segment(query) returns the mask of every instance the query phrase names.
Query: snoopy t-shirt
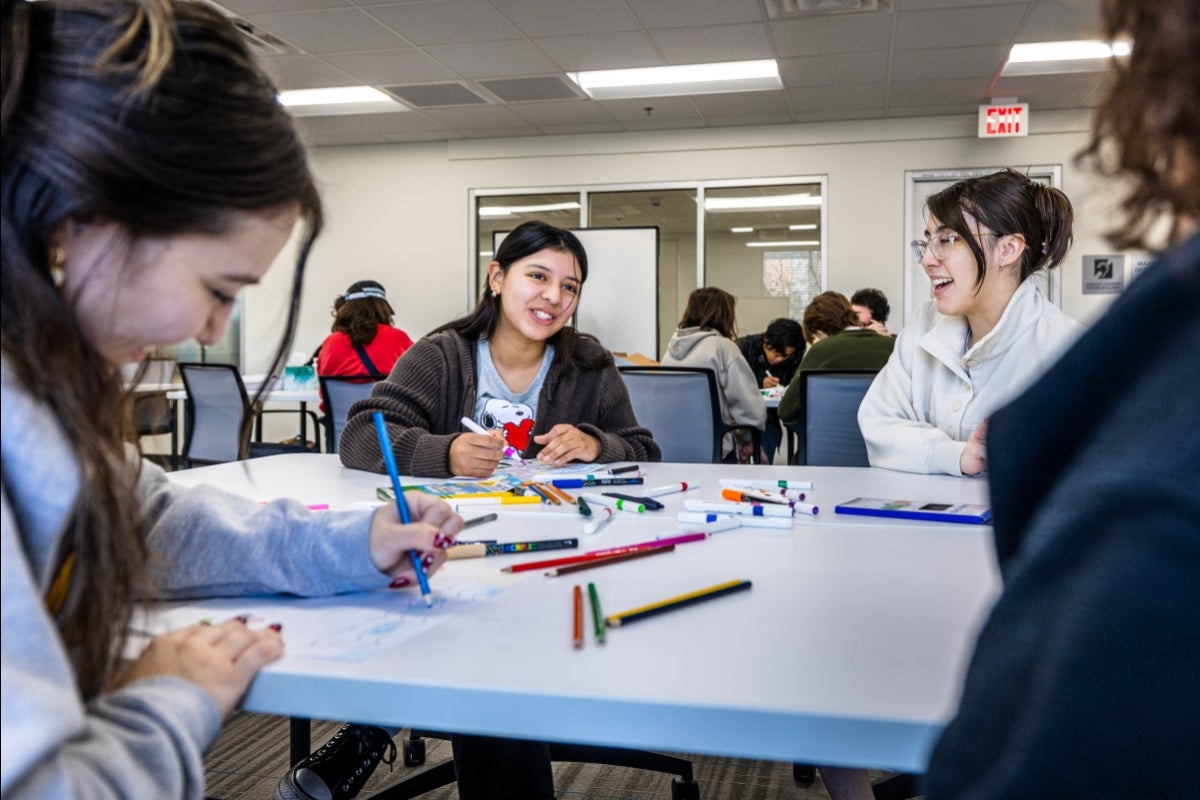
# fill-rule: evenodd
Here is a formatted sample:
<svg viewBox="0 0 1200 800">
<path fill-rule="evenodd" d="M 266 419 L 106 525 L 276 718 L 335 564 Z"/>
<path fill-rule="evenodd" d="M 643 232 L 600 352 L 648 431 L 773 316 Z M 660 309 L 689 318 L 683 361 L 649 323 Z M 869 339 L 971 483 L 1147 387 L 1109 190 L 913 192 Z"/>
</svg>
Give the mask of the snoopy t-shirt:
<svg viewBox="0 0 1200 800">
<path fill-rule="evenodd" d="M 477 342 L 476 353 L 477 375 L 477 392 L 474 409 L 474 420 L 487 430 L 499 429 L 503 431 L 507 443 L 523 453 L 531 443 L 537 411 L 537 399 L 554 355 L 554 346 L 547 345 L 540 368 L 531 384 L 521 394 L 511 391 L 497 371 L 490 355 L 490 348 L 486 339 L 480 338 Z"/>
</svg>

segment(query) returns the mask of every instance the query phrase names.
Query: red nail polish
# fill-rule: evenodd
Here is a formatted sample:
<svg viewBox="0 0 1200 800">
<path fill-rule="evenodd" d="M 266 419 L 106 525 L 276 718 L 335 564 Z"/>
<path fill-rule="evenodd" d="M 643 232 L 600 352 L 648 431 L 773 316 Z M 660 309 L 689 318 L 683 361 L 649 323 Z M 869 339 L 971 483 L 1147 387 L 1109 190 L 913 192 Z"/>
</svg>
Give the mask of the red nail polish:
<svg viewBox="0 0 1200 800">
<path fill-rule="evenodd" d="M 407 577 L 401 576 L 396 578 L 389 584 L 390 588 L 401 588 L 409 585 L 410 581 Z"/>
<path fill-rule="evenodd" d="M 453 539 L 440 532 L 435 535 L 434 541 L 434 545 L 439 548 L 444 549 L 449 548 L 453 543 Z"/>
<path fill-rule="evenodd" d="M 282 623 L 272 623 L 267 626 L 272 630 L 277 632 L 281 632 L 282 628 Z"/>
<path fill-rule="evenodd" d="M 235 617 L 236 621 L 237 621 L 243 624 L 247 624 L 250 618 L 249 615 L 240 615 Z"/>
</svg>

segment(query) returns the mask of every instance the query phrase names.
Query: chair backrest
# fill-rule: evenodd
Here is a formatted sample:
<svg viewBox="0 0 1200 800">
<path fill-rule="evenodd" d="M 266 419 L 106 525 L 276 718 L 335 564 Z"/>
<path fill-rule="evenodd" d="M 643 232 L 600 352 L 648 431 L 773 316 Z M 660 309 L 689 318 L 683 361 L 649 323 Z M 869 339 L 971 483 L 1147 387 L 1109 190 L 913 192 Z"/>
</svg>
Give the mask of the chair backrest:
<svg viewBox="0 0 1200 800">
<path fill-rule="evenodd" d="M 319 376 L 320 391 L 326 417 L 326 451 L 336 454 L 341 433 L 347 421 L 349 409 L 353 403 L 370 395 L 372 389 L 377 381 L 383 379 L 379 376 L 360 375 L 356 376 Z"/>
<path fill-rule="evenodd" d="M 720 417 L 720 406 L 715 373 L 711 368 L 651 366 L 620 366 L 619 371 L 629 392 L 632 408 L 640 425 L 650 430 L 661 450 L 663 461 L 687 463 L 719 463 L 721 459 L 721 443 L 723 428 Z"/>
<path fill-rule="evenodd" d="M 800 373 L 804 418 L 804 443 L 801 463 L 812 466 L 869 466 L 866 448 L 857 419 L 858 409 L 878 370 L 808 370 Z"/>
<path fill-rule="evenodd" d="M 246 459 L 248 448 L 248 431 L 243 436 L 243 423 L 249 404 L 244 384 L 237 368 L 230 364 L 180 362 L 179 369 L 187 394 L 187 433 L 183 454 L 188 462 L 218 463 Z"/>
</svg>

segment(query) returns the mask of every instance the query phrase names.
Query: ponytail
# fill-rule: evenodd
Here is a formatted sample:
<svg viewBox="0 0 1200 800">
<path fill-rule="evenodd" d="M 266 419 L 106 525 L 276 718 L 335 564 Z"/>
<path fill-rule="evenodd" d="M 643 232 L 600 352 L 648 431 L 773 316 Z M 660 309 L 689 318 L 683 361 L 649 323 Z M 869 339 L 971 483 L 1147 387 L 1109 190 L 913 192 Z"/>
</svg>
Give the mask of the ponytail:
<svg viewBox="0 0 1200 800">
<path fill-rule="evenodd" d="M 1053 268 L 1062 262 L 1071 246 L 1073 239 L 1073 208 L 1065 194 L 1059 189 L 1031 181 L 1033 185 L 1034 205 L 1042 224 L 1044 238 L 1038 242 L 1027 241 L 1026 253 L 1022 260 L 1021 280 L 1038 270 Z"/>
</svg>

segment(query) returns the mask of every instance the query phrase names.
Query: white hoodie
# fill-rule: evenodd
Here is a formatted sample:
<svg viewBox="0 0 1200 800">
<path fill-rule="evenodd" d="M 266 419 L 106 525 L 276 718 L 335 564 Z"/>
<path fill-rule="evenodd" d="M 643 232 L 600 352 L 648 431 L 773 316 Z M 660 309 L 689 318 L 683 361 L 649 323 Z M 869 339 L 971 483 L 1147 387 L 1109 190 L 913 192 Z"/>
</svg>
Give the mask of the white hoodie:
<svg viewBox="0 0 1200 800">
<path fill-rule="evenodd" d="M 764 428 L 767 414 L 765 404 L 750 366 L 733 340 L 725 338 L 715 331 L 693 327 L 675 330 L 662 360 L 663 366 L 709 367 L 715 371 L 722 418 L 729 425 Z"/>
</svg>

